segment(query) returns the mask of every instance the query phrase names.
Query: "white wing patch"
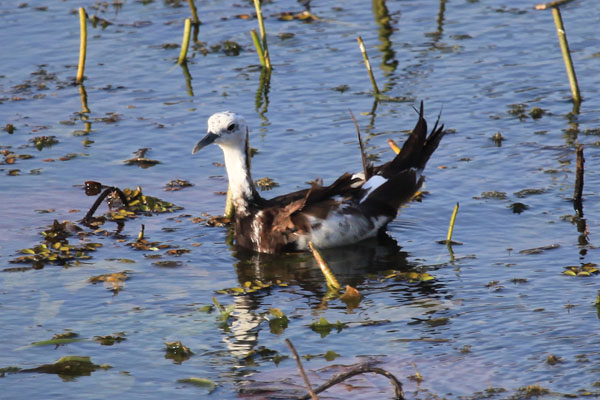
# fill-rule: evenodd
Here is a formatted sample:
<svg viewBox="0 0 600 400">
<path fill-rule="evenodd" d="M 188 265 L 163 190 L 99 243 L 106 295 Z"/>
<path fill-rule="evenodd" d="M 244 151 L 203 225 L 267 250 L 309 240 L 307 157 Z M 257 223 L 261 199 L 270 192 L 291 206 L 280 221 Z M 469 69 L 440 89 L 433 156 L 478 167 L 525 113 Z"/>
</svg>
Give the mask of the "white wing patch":
<svg viewBox="0 0 600 400">
<path fill-rule="evenodd" d="M 362 187 L 363 189 L 367 189 L 368 191 L 361 201 L 361 203 L 365 201 L 372 193 L 375 190 L 382 185 L 388 181 L 387 179 L 380 175 L 373 175 Z"/>
</svg>

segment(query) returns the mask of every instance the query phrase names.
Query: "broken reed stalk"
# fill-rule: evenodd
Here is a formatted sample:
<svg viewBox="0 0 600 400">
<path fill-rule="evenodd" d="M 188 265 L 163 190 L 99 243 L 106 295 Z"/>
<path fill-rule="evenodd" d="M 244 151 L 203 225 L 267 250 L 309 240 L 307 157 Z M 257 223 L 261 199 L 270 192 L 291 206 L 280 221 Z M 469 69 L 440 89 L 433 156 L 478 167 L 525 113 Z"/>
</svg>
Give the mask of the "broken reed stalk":
<svg viewBox="0 0 600 400">
<path fill-rule="evenodd" d="M 362 54 L 364 62 L 370 78 L 374 91 L 376 96 L 380 94 L 380 92 L 377 86 L 372 70 L 368 57 L 364 43 L 361 37 L 359 35 L 357 38 L 359 45 L 360 50 Z"/>
<path fill-rule="evenodd" d="M 87 16 L 84 8 L 80 6 L 79 10 L 80 30 L 80 47 L 78 69 L 76 79 L 76 83 L 79 84 L 83 83 L 86 57 L 87 39 Z"/>
<path fill-rule="evenodd" d="M 186 62 L 187 53 L 189 45 L 190 34 L 191 30 L 191 20 L 187 17 L 184 24 L 184 32 L 182 40 L 181 49 L 180 54 L 178 60 L 178 64 L 181 65 Z"/>
<path fill-rule="evenodd" d="M 585 161 L 583 153 L 583 145 L 578 145 L 576 152 L 576 176 L 574 194 L 574 208 L 576 211 L 578 216 L 583 217 L 582 196 L 584 182 L 584 165 Z"/>
<path fill-rule="evenodd" d="M 194 26 L 198 26 L 200 23 L 198 16 L 196 7 L 194 1 L 195 0 L 188 0 L 192 16 L 192 24 L 193 22 Z"/>
<path fill-rule="evenodd" d="M 266 68 L 264 53 L 257 33 L 255 29 L 251 29 L 250 33 L 259 58 L 260 63 L 263 68 Z"/>
<path fill-rule="evenodd" d="M 451 244 L 451 241 L 455 222 L 457 214 L 459 207 L 459 203 L 457 202 L 454 208 L 451 218 L 447 235 L 446 242 L 447 244 Z"/>
<path fill-rule="evenodd" d="M 309 242 L 308 245 L 321 270 L 327 281 L 327 285 L 337 291 L 341 291 L 341 286 L 318 250 L 313 246 L 312 242 Z"/>
<path fill-rule="evenodd" d="M 557 7 L 573 1 L 574 0 L 557 0 L 547 3 L 539 4 L 535 6 L 536 11 L 537 10 L 543 10 L 549 8 Z"/>
<path fill-rule="evenodd" d="M 394 386 L 395 394 L 395 399 L 404 400 L 402 384 L 393 374 L 381 368 L 368 366 L 370 365 L 365 364 L 351 369 L 345 372 L 343 372 L 334 376 L 325 383 L 314 390 L 316 394 L 320 393 L 333 386 L 356 375 L 367 373 L 375 373 L 387 377 Z M 309 396 L 303 396 L 301 400 L 308 400 Z"/>
<path fill-rule="evenodd" d="M 261 9 L 260 0 L 254 0 L 254 5 L 256 10 L 260 33 L 261 45 L 261 49 L 263 53 L 264 57 L 264 67 L 269 70 L 273 69 L 272 68 L 269 55 L 266 35 L 262 13 Z"/>
<path fill-rule="evenodd" d="M 299 370 L 307 388 L 309 392 L 310 397 L 314 400 L 318 400 L 318 398 L 313 390 L 309 380 L 305 372 L 298 354 L 295 348 L 290 340 L 286 338 L 285 341 L 287 345 L 290 349 L 297 364 Z"/>
<path fill-rule="evenodd" d="M 552 11 L 557 32 L 558 37 L 565 66 L 568 77 L 574 103 L 578 104 L 581 102 L 581 98 L 577 80 L 567 40 L 566 33 L 563 23 L 559 8 L 557 7 L 552 7 Z"/>
</svg>

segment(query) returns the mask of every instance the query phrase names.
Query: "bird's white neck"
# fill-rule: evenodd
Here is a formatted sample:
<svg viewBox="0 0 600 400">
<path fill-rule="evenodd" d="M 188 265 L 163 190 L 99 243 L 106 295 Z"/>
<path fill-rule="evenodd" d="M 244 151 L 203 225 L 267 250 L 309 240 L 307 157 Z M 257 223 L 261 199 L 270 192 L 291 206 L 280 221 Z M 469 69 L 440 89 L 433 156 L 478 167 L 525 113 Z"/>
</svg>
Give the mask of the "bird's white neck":
<svg viewBox="0 0 600 400">
<path fill-rule="evenodd" d="M 252 179 L 250 171 L 250 165 L 247 147 L 235 146 L 223 146 L 222 149 L 224 154 L 225 164 L 227 172 L 232 201 L 235 208 L 236 215 L 248 216 L 248 202 L 254 199 L 256 192 Z"/>
</svg>

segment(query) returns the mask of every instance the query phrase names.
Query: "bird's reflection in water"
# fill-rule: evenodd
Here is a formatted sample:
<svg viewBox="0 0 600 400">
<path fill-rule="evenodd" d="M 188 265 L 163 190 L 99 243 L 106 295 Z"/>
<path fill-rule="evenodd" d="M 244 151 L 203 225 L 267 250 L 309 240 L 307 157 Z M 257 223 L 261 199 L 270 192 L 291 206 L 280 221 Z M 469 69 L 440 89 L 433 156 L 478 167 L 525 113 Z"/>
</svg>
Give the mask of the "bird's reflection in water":
<svg viewBox="0 0 600 400">
<path fill-rule="evenodd" d="M 317 262 L 309 252 L 276 255 L 255 253 L 242 249 L 234 249 L 234 256 L 239 260 L 235 265 L 240 285 L 249 282 L 259 281 L 263 283 L 279 281 L 299 289 L 311 304 L 318 306 L 326 290 L 326 282 Z M 368 279 L 368 275 L 391 269 L 404 270 L 410 268 L 407 258 L 407 253 L 402 251 L 397 242 L 389 236 L 384 236 L 343 247 L 322 250 L 321 253 L 342 286 L 348 285 L 359 286 Z M 265 311 L 262 303 L 272 303 L 265 299 L 269 290 L 233 297 L 236 308 L 230 327 L 230 333 L 224 339 L 233 356 L 243 357 L 258 345 L 258 335 L 265 318 L 260 312 Z"/>
</svg>

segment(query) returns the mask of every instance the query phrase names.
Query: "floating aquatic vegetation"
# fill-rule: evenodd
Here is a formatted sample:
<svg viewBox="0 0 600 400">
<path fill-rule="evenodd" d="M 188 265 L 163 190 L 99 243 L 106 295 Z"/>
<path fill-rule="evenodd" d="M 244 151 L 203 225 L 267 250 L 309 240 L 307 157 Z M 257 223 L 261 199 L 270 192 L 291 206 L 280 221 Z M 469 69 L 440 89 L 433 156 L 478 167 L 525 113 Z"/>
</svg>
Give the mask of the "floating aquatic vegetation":
<svg viewBox="0 0 600 400">
<path fill-rule="evenodd" d="M 495 199 L 504 200 L 507 198 L 507 194 L 505 192 L 495 191 L 490 191 L 486 192 L 482 192 L 480 196 L 478 196 L 472 197 L 477 200 L 482 199 Z"/>
<path fill-rule="evenodd" d="M 55 136 L 38 136 L 40 137 L 35 137 L 29 140 L 32 144 L 33 143 L 36 148 L 40 151 L 44 148 L 48 148 L 54 145 L 55 144 L 59 143 Z"/>
<path fill-rule="evenodd" d="M 312 330 L 320 334 L 322 338 L 326 337 L 330 332 L 331 334 L 332 329 L 336 329 L 338 334 L 345 328 L 347 328 L 347 324 L 338 321 L 335 323 L 331 323 L 322 316 L 319 321 L 311 323 L 309 326 Z"/>
<path fill-rule="evenodd" d="M 253 281 L 247 281 L 240 287 L 224 288 L 226 289 L 217 290 L 216 293 L 223 294 L 228 294 L 236 296 L 245 294 L 254 293 L 265 289 L 269 289 L 276 285 L 280 287 L 286 287 L 288 284 L 283 283 L 279 280 L 267 282 L 263 282 L 259 280 L 255 280 Z"/>
<path fill-rule="evenodd" d="M 229 225 L 231 222 L 231 218 L 226 216 L 219 215 L 213 216 L 206 215 L 202 217 L 191 218 L 193 223 L 203 223 L 207 226 L 214 227 L 223 227 Z"/>
<path fill-rule="evenodd" d="M 543 115 L 547 114 L 547 111 L 541 108 L 537 107 L 532 107 L 530 111 L 529 110 L 529 115 L 534 119 L 540 119 Z"/>
<path fill-rule="evenodd" d="M 287 327 L 289 322 L 288 318 L 280 309 L 276 308 L 270 308 L 268 316 L 267 316 L 271 333 L 278 335 L 282 334 Z"/>
<path fill-rule="evenodd" d="M 34 269 L 40 269 L 48 263 L 60 265 L 69 265 L 69 262 L 90 259 L 88 253 L 95 250 L 103 245 L 96 243 L 83 243 L 77 246 L 69 244 L 67 237 L 80 233 L 82 229 L 71 221 L 64 221 L 61 223 L 55 220 L 52 227 L 40 233 L 45 237 L 43 242 L 31 248 L 22 249 L 20 253 L 24 255 L 9 261 L 11 263 L 32 263 Z"/>
<path fill-rule="evenodd" d="M 78 333 L 68 331 L 60 334 L 55 334 L 52 339 L 31 343 L 31 347 L 47 346 L 51 345 L 57 348 L 62 345 L 85 340 L 85 339 L 79 337 Z"/>
<path fill-rule="evenodd" d="M 174 268 L 180 266 L 184 264 L 180 261 L 168 260 L 164 261 L 158 261 L 153 263 L 153 265 L 160 267 L 169 268 Z"/>
<path fill-rule="evenodd" d="M 180 364 L 184 361 L 188 360 L 194 353 L 193 353 L 189 347 L 183 345 L 181 341 L 174 342 L 165 342 L 166 350 L 165 358 L 172 359 L 175 363 Z"/>
<path fill-rule="evenodd" d="M 115 344 L 115 343 L 119 343 L 126 340 L 124 332 L 120 332 L 112 335 L 100 336 L 95 336 L 93 340 L 105 346 L 111 346 Z"/>
<path fill-rule="evenodd" d="M 195 44 L 191 48 L 204 56 L 211 54 L 218 53 L 222 53 L 228 56 L 238 56 L 243 50 L 244 52 L 244 47 L 234 41 L 230 40 L 225 40 L 225 41 L 211 45 L 208 45 L 208 43 L 199 41 L 194 43 Z"/>
<path fill-rule="evenodd" d="M 282 21 L 287 21 L 298 20 L 306 22 L 311 22 L 316 21 L 321 19 L 308 11 L 305 10 L 301 12 L 282 12 L 271 16 L 277 18 Z"/>
<path fill-rule="evenodd" d="M 530 207 L 524 203 L 516 202 L 517 203 L 513 203 L 508 206 L 512 211 L 513 213 L 520 214 L 524 211 L 529 209 Z"/>
<path fill-rule="evenodd" d="M 523 398 L 528 399 L 534 397 L 538 397 L 550 393 L 548 389 L 542 387 L 538 384 L 530 385 L 522 387 L 517 390 L 517 394 L 518 398 Z"/>
<path fill-rule="evenodd" d="M 164 190 L 167 191 L 176 191 L 180 190 L 184 188 L 194 186 L 188 181 L 179 179 L 175 179 L 170 181 L 170 182 L 166 184 Z"/>
<path fill-rule="evenodd" d="M 552 354 L 549 354 L 546 360 L 546 363 L 550 365 L 555 365 L 563 361 L 564 360 L 560 357 L 556 356 Z"/>
<path fill-rule="evenodd" d="M 267 191 L 270 190 L 275 187 L 279 186 L 280 185 L 271 178 L 267 177 L 263 177 L 255 181 L 256 185 L 263 191 Z"/>
<path fill-rule="evenodd" d="M 243 359 L 246 365 L 255 365 L 255 359 L 268 360 L 273 361 L 277 365 L 284 359 L 289 357 L 280 355 L 278 351 L 270 349 L 264 346 L 260 346 L 260 347 L 253 349 L 246 354 Z"/>
<path fill-rule="evenodd" d="M 527 105 L 522 103 L 518 103 L 520 104 L 512 104 L 508 105 L 509 110 L 508 111 L 509 114 L 514 116 L 518 118 L 522 121 L 523 121 L 528 118 L 528 115 L 526 111 Z"/>
<path fill-rule="evenodd" d="M 187 377 L 189 378 L 178 379 L 177 382 L 182 383 L 190 384 L 196 386 L 204 388 L 208 390 L 208 394 L 210 394 L 216 389 L 217 385 L 216 383 L 208 379 L 204 378 L 192 377 Z"/>
<path fill-rule="evenodd" d="M 558 244 L 550 244 L 552 245 L 543 246 L 529 249 L 525 249 L 518 252 L 521 254 L 538 254 L 543 252 L 544 251 L 555 249 L 559 248 L 561 246 Z"/>
<path fill-rule="evenodd" d="M 306 354 L 302 356 L 302 357 L 308 361 L 315 358 L 323 358 L 327 361 L 332 361 L 336 359 L 336 358 L 341 356 L 337 353 L 334 351 L 330 350 L 323 354 Z"/>
<path fill-rule="evenodd" d="M 137 165 L 142 168 L 147 168 L 151 167 L 160 163 L 160 161 L 152 159 L 145 157 L 146 153 L 151 149 L 149 148 L 141 148 L 134 152 L 135 157 L 124 161 L 125 164 L 130 165 Z"/>
<path fill-rule="evenodd" d="M 524 189 L 514 193 L 515 196 L 519 198 L 523 198 L 527 197 L 531 195 L 536 195 L 545 193 L 547 191 L 544 189 Z"/>
<path fill-rule="evenodd" d="M 500 147 L 502 143 L 505 139 L 501 133 L 502 132 L 496 132 L 491 136 L 491 140 L 495 142 L 498 147 Z"/>
<path fill-rule="evenodd" d="M 14 125 L 13 124 L 7 123 L 3 129 L 3 130 L 9 134 L 13 134 L 14 133 L 16 129 Z"/>
<path fill-rule="evenodd" d="M 158 199 L 159 198 L 144 195 L 140 186 L 134 189 L 126 188 L 122 190 L 115 187 L 109 187 L 105 189 L 83 219 L 83 224 L 91 226 L 98 226 L 103 224 L 107 220 L 111 220 L 118 223 L 128 219 L 136 218 L 140 215 L 151 216 L 152 214 L 169 213 L 183 209 L 172 203 Z M 88 181 L 86 184 L 86 193 L 96 194 L 104 187 L 98 182 Z M 109 207 L 109 211 L 106 215 L 99 217 L 93 217 L 94 213 L 104 199 L 106 199 Z"/>
<path fill-rule="evenodd" d="M 35 368 L 20 370 L 21 373 L 32 372 L 57 374 L 67 381 L 77 376 L 90 376 L 91 373 L 99 369 L 104 369 L 104 370 L 112 368 L 111 366 L 105 364 L 101 365 L 94 364 L 89 357 L 81 356 L 66 356 L 61 358 L 52 364 L 45 364 Z"/>
<path fill-rule="evenodd" d="M 586 277 L 597 274 L 600 272 L 598 268 L 597 269 L 597 264 L 591 263 L 585 263 L 579 266 L 566 266 L 563 274 L 571 276 L 582 276 Z"/>
<path fill-rule="evenodd" d="M 88 281 L 95 284 L 101 282 L 103 282 L 106 288 L 114 292 L 115 294 L 122 290 L 124 286 L 124 281 L 129 279 L 128 272 L 126 271 L 121 271 L 123 272 L 105 274 L 89 277 Z"/>
<path fill-rule="evenodd" d="M 426 272 L 408 271 L 397 271 L 393 270 L 391 271 L 386 271 L 386 275 L 379 280 L 382 282 L 386 280 L 393 279 L 397 281 L 422 282 L 430 281 L 435 279 L 433 276 Z"/>
</svg>

